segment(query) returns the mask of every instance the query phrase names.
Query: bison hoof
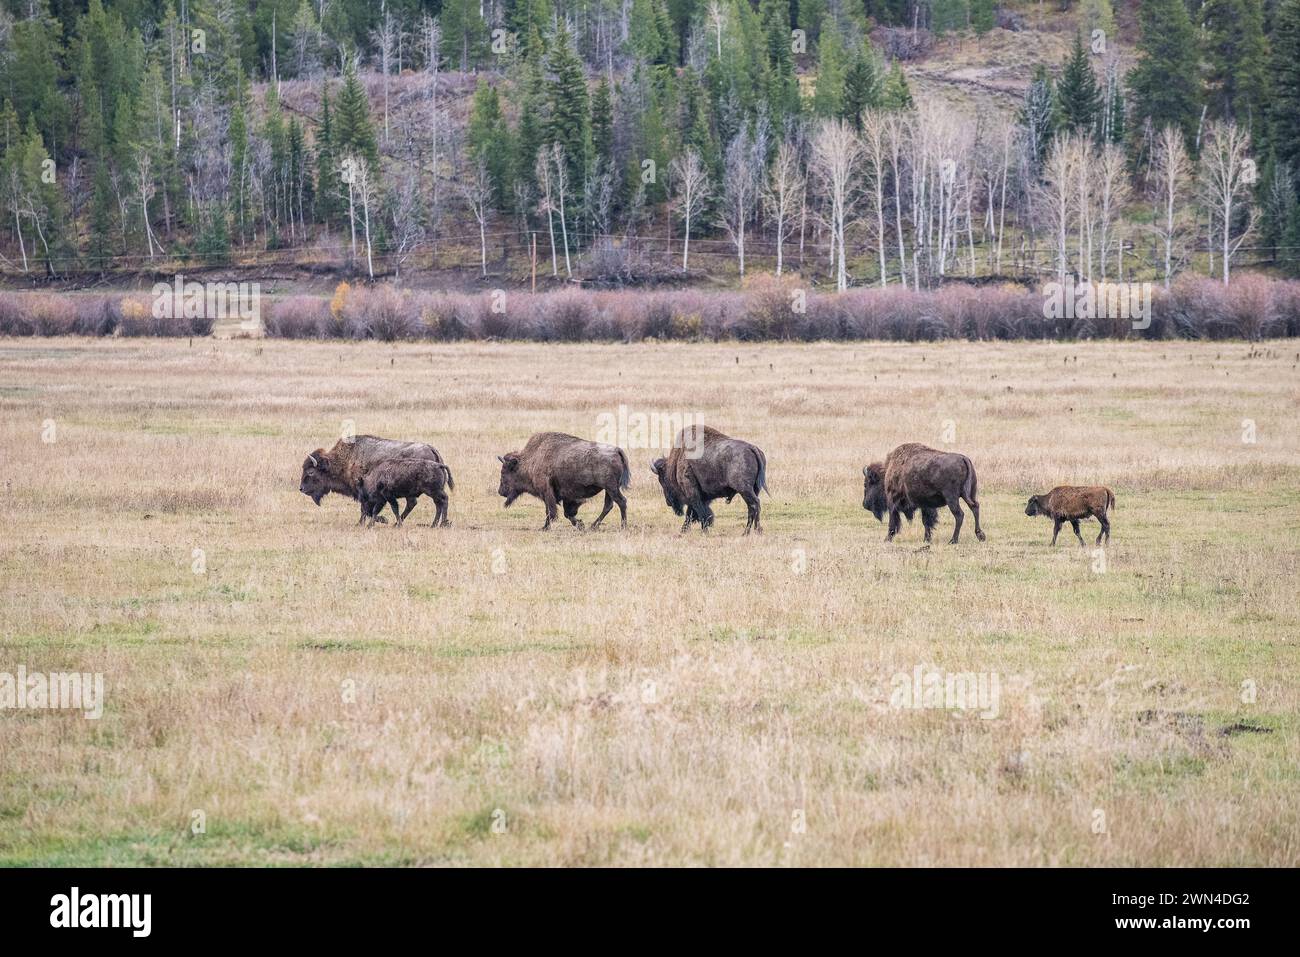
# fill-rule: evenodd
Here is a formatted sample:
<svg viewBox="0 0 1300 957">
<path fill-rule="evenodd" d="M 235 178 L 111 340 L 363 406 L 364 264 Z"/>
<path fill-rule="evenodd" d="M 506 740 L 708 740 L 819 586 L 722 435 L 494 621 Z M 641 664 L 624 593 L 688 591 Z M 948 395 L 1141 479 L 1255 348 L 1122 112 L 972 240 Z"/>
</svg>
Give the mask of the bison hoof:
<svg viewBox="0 0 1300 957">
<path fill-rule="evenodd" d="M 977 531 L 976 534 L 977 539 L 982 542 L 986 540 L 986 536 L 982 531 Z"/>
</svg>

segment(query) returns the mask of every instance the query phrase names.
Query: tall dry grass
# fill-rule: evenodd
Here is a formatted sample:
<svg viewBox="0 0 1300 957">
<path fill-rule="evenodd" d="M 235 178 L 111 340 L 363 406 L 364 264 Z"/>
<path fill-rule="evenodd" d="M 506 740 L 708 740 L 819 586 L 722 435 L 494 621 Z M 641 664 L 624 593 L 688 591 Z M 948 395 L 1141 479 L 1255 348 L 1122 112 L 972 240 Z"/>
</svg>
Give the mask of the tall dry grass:
<svg viewBox="0 0 1300 957">
<path fill-rule="evenodd" d="M 685 344 L 618 345 L 112 340 L 94 343 L 20 340 L 0 342 L 0 520 L 0 669 L 101 671 L 108 695 L 100 722 L 50 712 L 0 712 L 0 863 L 798 864 L 1165 865 L 1299 863 L 1300 659 L 1296 655 L 1300 453 L 1294 423 L 1298 344 L 1149 343 Z M 591 436 L 622 404 L 633 412 L 688 412 L 766 449 L 765 536 L 744 538 L 741 503 L 720 504 L 712 533 L 680 535 L 648 468 L 656 449 L 633 448 L 628 531 L 542 533 L 538 503 L 499 507 L 496 458 L 542 428 Z M 318 509 L 296 491 L 303 454 L 349 429 L 434 442 L 456 471 L 450 530 L 433 530 L 427 501 L 402 528 L 356 529 L 356 505 L 329 497 Z M 948 515 L 929 551 L 914 524 L 893 545 L 861 506 L 861 466 L 901 441 L 946 442 L 976 461 L 988 542 L 946 547 Z M 1107 483 L 1119 497 L 1103 571 L 1090 550 L 1047 544 L 1051 524 L 1023 516 L 1025 497 L 1062 482 Z M 893 677 L 919 668 L 1000 676 L 998 716 L 891 707 Z"/>
</svg>

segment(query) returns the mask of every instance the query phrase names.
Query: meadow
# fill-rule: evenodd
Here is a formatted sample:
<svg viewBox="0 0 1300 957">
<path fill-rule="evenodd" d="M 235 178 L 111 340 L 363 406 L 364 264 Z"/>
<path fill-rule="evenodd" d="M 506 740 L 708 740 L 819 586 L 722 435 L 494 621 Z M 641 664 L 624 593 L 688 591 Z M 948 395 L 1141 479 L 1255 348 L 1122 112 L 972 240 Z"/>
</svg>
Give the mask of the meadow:
<svg viewBox="0 0 1300 957">
<path fill-rule="evenodd" d="M 1297 535 L 1300 531 L 1300 340 L 1241 342 L 519 344 L 61 337 L 0 340 L 0 672 L 79 671 L 104 675 L 104 714 L 0 709 L 0 863 L 12 865 L 1300 865 L 1300 679 Z M 591 437 L 618 410 L 686 415 L 762 446 L 769 461 L 762 536 L 742 537 L 744 506 L 718 504 L 715 528 L 681 535 L 648 467 L 660 450 L 634 448 L 628 529 L 542 531 L 540 502 L 500 508 L 497 457 L 547 428 Z M 304 454 L 350 431 L 433 442 L 455 470 L 449 529 L 430 529 L 433 505 L 425 500 L 403 527 L 358 528 L 356 504 L 330 495 L 318 508 L 296 490 Z M 977 464 L 986 541 L 947 546 L 948 515 L 925 550 L 918 520 L 893 543 L 862 505 L 862 467 L 907 440 L 963 451 Z M 1050 522 L 1024 516 L 1025 498 L 1060 483 L 1109 484 L 1118 500 L 1108 549 L 1079 548 L 1067 528 L 1053 549 Z M 900 676 L 939 674 L 996 680 L 996 708 L 899 707 Z"/>
</svg>

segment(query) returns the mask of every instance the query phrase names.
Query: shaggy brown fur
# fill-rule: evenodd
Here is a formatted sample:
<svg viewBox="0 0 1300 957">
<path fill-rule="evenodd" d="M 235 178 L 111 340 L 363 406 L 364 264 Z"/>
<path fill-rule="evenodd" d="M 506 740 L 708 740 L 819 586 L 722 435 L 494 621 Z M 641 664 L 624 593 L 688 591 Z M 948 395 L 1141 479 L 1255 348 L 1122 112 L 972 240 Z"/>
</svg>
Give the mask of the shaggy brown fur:
<svg viewBox="0 0 1300 957">
<path fill-rule="evenodd" d="M 329 451 L 318 448 L 304 459 L 299 491 L 310 497 L 318 507 L 326 494 L 333 492 L 359 501 L 361 481 L 371 468 L 390 458 L 409 453 L 425 455 L 437 462 L 444 462 L 435 448 L 428 444 L 386 439 L 368 435 L 358 435 L 349 440 L 339 439 Z M 398 516 L 396 502 L 392 502 L 394 515 L 401 521 L 415 505 L 416 498 L 408 498 L 405 512 Z M 363 506 L 358 524 L 366 520 L 367 512 Z M 449 474 L 448 487 L 455 490 Z"/>
<path fill-rule="evenodd" d="M 1094 544 L 1101 545 L 1104 538 L 1108 545 L 1110 534 L 1110 524 L 1107 512 L 1115 507 L 1115 498 L 1110 489 L 1103 486 L 1058 486 L 1045 495 L 1030 496 L 1026 509 L 1026 516 L 1044 515 L 1054 519 L 1054 529 L 1051 544 L 1055 545 L 1062 524 L 1068 520 L 1081 545 L 1086 545 L 1080 533 L 1079 521 L 1092 517 L 1096 517 L 1102 527 Z"/>
<path fill-rule="evenodd" d="M 654 460 L 650 468 L 658 476 L 667 504 L 679 515 L 686 515 L 682 530 L 686 531 L 692 521 L 699 521 L 703 533 L 713 524 L 714 517 L 709 502 L 724 496 L 729 504 L 734 495 L 740 495 L 748 508 L 745 534 L 762 532 L 759 492 L 765 490 L 766 459 L 762 450 L 748 442 L 730 437 L 708 426 L 697 425 L 683 429 L 678 435 L 668 456 Z"/>
<path fill-rule="evenodd" d="M 578 529 L 584 528 L 576 513 L 582 503 L 603 490 L 605 494 L 604 508 L 590 527 L 596 529 L 616 503 L 619 507 L 622 527 L 626 527 L 626 499 L 621 492 L 630 485 L 630 472 L 626 454 L 616 446 L 592 442 L 562 433 L 545 432 L 532 435 L 523 450 L 497 457 L 502 464 L 499 491 L 507 508 L 524 493 L 539 497 L 545 505 L 546 515 L 543 530 L 547 530 L 557 516 L 557 505 L 563 504 L 564 516 Z"/>
<path fill-rule="evenodd" d="M 359 493 L 360 502 L 370 518 L 371 525 L 386 503 L 391 505 L 395 515 L 397 498 L 406 498 L 409 503 L 425 494 L 434 500 L 436 511 L 432 527 L 449 525 L 447 488 L 452 482 L 450 469 L 443 463 L 435 461 L 427 455 L 416 452 L 383 461 L 374 467 L 362 478 Z M 404 514 L 398 517 L 397 526 L 403 524 Z"/>
<path fill-rule="evenodd" d="M 967 456 L 957 453 L 941 452 L 915 442 L 899 446 L 889 453 L 884 463 L 874 463 L 864 468 L 864 507 L 881 520 L 887 510 L 890 516 L 887 541 L 892 540 L 901 528 L 900 512 L 911 521 L 915 511 L 920 509 L 925 533 L 925 541 L 929 542 L 938 519 L 937 507 L 946 505 L 954 516 L 955 526 L 950 544 L 957 544 L 964 517 L 960 504 L 964 500 L 974 516 L 976 537 L 983 542 L 986 537 L 982 530 L 977 495 L 978 485 L 974 465 Z"/>
</svg>

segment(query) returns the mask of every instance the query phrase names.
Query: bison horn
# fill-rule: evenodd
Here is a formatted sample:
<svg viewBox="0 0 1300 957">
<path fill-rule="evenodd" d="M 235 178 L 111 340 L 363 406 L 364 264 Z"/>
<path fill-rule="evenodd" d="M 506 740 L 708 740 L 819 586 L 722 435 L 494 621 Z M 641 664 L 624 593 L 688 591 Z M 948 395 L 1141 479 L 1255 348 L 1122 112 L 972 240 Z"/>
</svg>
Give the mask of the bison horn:
<svg viewBox="0 0 1300 957">
<path fill-rule="evenodd" d="M 498 455 L 497 457 L 499 462 L 503 463 L 504 465 L 504 461 L 505 461 L 503 456 Z"/>
<path fill-rule="evenodd" d="M 313 468 L 318 468 L 319 464 L 316 459 L 313 455 L 309 454 L 308 457 L 312 464 Z"/>
<path fill-rule="evenodd" d="M 863 472 L 864 476 L 868 476 L 869 478 L 869 468 L 867 467 L 863 467 Z"/>
</svg>

